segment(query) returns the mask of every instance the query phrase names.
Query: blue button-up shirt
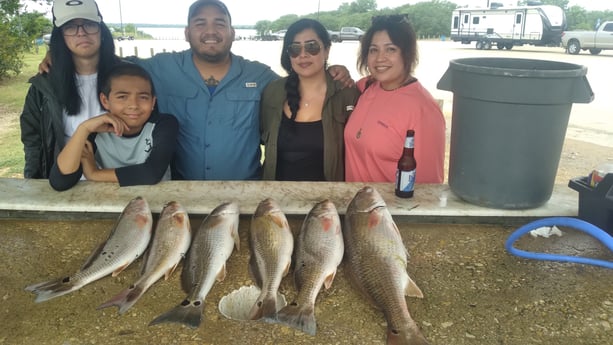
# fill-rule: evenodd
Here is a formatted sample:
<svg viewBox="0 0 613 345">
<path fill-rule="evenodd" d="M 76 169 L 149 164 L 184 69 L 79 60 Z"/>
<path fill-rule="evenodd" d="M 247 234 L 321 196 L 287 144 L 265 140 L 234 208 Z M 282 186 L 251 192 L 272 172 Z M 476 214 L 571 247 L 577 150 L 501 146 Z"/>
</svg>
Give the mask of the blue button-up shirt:
<svg viewBox="0 0 613 345">
<path fill-rule="evenodd" d="M 141 59 L 136 61 L 151 74 L 155 88 L 159 110 L 177 117 L 179 124 L 179 131 L 177 149 L 173 166 L 173 179 L 200 180 L 233 180 L 260 179 L 260 160 L 259 119 L 260 97 L 267 83 L 280 77 L 264 64 L 247 60 L 239 56 L 231 54 L 231 67 L 212 94 L 207 87 L 193 63 L 191 50 L 158 54 L 149 59 Z"/>
</svg>

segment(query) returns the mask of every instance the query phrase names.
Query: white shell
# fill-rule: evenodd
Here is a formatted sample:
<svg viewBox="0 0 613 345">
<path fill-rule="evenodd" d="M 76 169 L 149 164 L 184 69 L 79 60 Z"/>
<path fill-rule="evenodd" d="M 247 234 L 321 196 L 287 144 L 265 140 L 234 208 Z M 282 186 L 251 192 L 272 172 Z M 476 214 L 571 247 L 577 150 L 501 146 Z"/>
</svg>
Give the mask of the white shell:
<svg viewBox="0 0 613 345">
<path fill-rule="evenodd" d="M 221 298 L 218 307 L 222 315 L 229 319 L 238 320 L 249 320 L 249 315 L 250 311 L 260 294 L 260 289 L 254 285 L 249 286 L 243 286 L 236 290 Z M 277 295 L 277 311 L 288 304 L 284 295 L 278 292 Z"/>
</svg>

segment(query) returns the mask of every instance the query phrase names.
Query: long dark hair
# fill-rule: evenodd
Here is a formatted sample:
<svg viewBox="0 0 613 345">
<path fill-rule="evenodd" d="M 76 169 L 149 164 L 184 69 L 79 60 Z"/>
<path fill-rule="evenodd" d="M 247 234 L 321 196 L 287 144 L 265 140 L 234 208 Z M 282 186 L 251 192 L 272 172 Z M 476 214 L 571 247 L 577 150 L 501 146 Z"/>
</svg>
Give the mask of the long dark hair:
<svg viewBox="0 0 613 345">
<path fill-rule="evenodd" d="M 51 60 L 53 64 L 49 74 L 52 85 L 60 104 L 62 104 L 69 115 L 77 115 L 81 109 L 82 100 L 79 94 L 76 81 L 76 69 L 73 61 L 72 54 L 65 42 L 61 28 L 54 26 L 52 33 L 50 42 Z M 97 73 L 97 94 L 99 94 L 102 88 L 102 84 L 105 79 L 109 69 L 120 60 L 115 56 L 115 47 L 113 38 L 111 32 L 104 22 L 100 22 L 100 33 L 101 43 L 99 53 L 99 59 Z"/>
<path fill-rule="evenodd" d="M 377 16 L 372 18 L 372 25 L 365 33 L 360 43 L 360 53 L 358 57 L 357 64 L 358 70 L 364 75 L 368 75 L 368 52 L 373 39 L 374 34 L 381 31 L 386 31 L 391 39 L 392 43 L 400 48 L 407 73 L 407 77 L 413 73 L 418 63 L 418 54 L 416 34 L 412 26 L 409 21 L 408 15 L 393 15 Z"/>
<path fill-rule="evenodd" d="M 287 96 L 288 105 L 291 112 L 291 119 L 295 120 L 300 105 L 299 82 L 298 74 L 292 70 L 290 56 L 288 50 L 289 46 L 293 43 L 295 36 L 306 29 L 312 29 L 317 35 L 324 45 L 324 50 L 331 48 L 331 41 L 329 33 L 321 23 L 313 19 L 305 18 L 297 21 L 290 25 L 284 37 L 283 48 L 281 58 L 281 64 L 284 69 L 289 74 L 285 84 L 285 88 Z"/>
</svg>

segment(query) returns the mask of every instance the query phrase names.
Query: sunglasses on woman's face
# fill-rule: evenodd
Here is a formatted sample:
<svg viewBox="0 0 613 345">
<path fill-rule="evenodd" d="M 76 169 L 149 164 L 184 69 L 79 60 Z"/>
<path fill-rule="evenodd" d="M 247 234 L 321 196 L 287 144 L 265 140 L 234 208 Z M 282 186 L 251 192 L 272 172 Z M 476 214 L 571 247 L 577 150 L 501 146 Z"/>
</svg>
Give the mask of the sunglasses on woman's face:
<svg viewBox="0 0 613 345">
<path fill-rule="evenodd" d="M 308 41 L 303 44 L 297 43 L 293 43 L 288 46 L 287 50 L 290 56 L 294 58 L 298 57 L 301 54 L 303 46 L 306 53 L 310 55 L 314 56 L 320 53 L 321 49 L 320 44 L 316 41 Z"/>
</svg>

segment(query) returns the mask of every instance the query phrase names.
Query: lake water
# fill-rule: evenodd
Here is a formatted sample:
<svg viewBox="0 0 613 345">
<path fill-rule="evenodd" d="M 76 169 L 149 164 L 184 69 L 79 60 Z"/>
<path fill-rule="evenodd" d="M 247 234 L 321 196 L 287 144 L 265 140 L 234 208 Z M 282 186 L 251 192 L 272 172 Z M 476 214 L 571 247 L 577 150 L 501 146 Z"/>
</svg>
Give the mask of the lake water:
<svg viewBox="0 0 613 345">
<path fill-rule="evenodd" d="M 153 38 L 161 40 L 175 40 L 184 38 L 184 28 L 168 27 L 167 28 L 161 27 L 157 27 L 153 28 L 149 27 L 137 28 L 137 29 L 154 37 Z M 236 29 L 236 38 L 247 39 L 256 35 L 256 30 L 252 29 Z"/>
</svg>

